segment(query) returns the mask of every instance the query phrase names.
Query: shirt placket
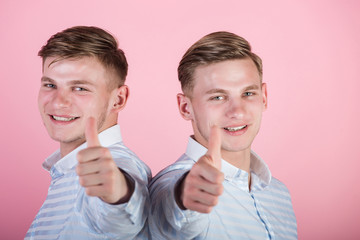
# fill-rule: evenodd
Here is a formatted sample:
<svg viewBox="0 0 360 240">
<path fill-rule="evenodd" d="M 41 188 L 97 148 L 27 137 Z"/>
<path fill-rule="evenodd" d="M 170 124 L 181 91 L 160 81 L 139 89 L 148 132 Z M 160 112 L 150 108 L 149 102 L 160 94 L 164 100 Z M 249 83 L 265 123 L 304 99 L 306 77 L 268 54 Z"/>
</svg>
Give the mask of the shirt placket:
<svg viewBox="0 0 360 240">
<path fill-rule="evenodd" d="M 250 195 L 253 200 L 254 206 L 256 210 L 258 216 L 260 220 L 263 224 L 267 232 L 268 236 L 268 238 L 266 238 L 270 240 L 274 239 L 274 233 L 271 225 L 263 211 L 260 204 L 259 203 L 256 197 L 253 192 L 250 192 Z"/>
</svg>

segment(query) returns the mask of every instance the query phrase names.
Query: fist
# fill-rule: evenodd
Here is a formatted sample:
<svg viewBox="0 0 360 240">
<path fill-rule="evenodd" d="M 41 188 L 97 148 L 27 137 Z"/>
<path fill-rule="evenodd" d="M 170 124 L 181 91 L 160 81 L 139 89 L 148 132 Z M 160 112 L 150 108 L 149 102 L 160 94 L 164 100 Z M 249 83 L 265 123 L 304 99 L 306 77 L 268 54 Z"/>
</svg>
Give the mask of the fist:
<svg viewBox="0 0 360 240">
<path fill-rule="evenodd" d="M 86 194 L 90 196 L 96 196 L 102 199 L 103 201 L 111 204 L 116 203 L 124 202 L 128 201 L 127 197 L 129 190 L 125 176 L 116 165 L 108 149 L 101 146 L 98 137 L 95 119 L 91 117 L 87 121 L 85 132 L 85 135 L 87 143 L 87 148 L 80 151 L 77 155 L 78 164 L 76 168 L 76 172 L 79 177 L 79 182 L 81 186 L 85 188 Z"/>
<path fill-rule="evenodd" d="M 184 179 L 180 185 L 180 201 L 184 208 L 196 211 L 202 213 L 210 213 L 213 207 L 217 205 L 219 196 L 223 193 L 223 186 L 224 176 L 221 170 L 221 147 L 220 128 L 214 126 L 211 128 L 207 153 L 198 160 Z"/>
</svg>

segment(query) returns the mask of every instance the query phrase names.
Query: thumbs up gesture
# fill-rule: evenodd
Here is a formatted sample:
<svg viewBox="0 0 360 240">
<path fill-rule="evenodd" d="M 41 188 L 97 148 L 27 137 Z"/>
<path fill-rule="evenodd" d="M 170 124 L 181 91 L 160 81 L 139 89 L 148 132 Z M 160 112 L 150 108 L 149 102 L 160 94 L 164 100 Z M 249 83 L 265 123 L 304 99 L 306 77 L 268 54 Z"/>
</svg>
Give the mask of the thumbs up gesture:
<svg viewBox="0 0 360 240">
<path fill-rule="evenodd" d="M 99 141 L 96 122 L 94 118 L 90 117 L 87 121 L 85 132 L 85 135 L 87 143 L 87 148 L 82 150 L 77 154 L 78 164 L 76 168 L 76 172 L 79 177 L 79 182 L 81 186 L 85 188 L 86 194 L 90 196 L 96 196 L 100 198 L 105 202 L 110 203 L 118 203 L 127 202 L 129 199 L 131 194 L 125 177 L 113 160 L 109 150 L 101 146 Z"/>
<path fill-rule="evenodd" d="M 223 193 L 223 187 L 222 183 L 224 180 L 224 176 L 221 171 L 221 144 L 220 129 L 214 125 L 211 129 L 209 139 L 207 153 L 203 156 L 195 163 L 190 171 L 177 189 L 180 200 L 180 207 L 182 207 L 202 213 L 210 213 L 212 209 L 218 202 L 218 197 Z"/>
</svg>

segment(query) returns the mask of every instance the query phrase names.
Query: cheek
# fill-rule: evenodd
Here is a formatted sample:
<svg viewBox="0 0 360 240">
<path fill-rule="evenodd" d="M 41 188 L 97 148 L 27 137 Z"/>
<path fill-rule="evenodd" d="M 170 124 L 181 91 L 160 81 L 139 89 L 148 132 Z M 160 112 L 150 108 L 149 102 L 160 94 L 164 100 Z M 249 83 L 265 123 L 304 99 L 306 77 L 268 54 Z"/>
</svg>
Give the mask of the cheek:
<svg viewBox="0 0 360 240">
<path fill-rule="evenodd" d="M 250 111 L 257 114 L 260 113 L 261 113 L 265 110 L 265 106 L 263 101 L 261 100 L 263 99 L 258 98 L 257 99 L 253 99 L 255 100 L 249 102 L 248 109 L 252 110 Z"/>
<path fill-rule="evenodd" d="M 46 104 L 50 101 L 51 97 L 50 94 L 47 94 L 40 91 L 38 95 L 38 108 L 40 109 L 44 108 Z"/>
<path fill-rule="evenodd" d="M 265 109 L 264 108 L 262 105 L 256 105 L 258 106 L 254 106 L 252 110 L 252 116 L 254 120 L 257 124 L 259 126 L 260 126 L 262 118 L 262 114 Z"/>
<path fill-rule="evenodd" d="M 221 125 L 221 120 L 223 116 L 223 111 L 220 109 L 208 106 L 202 106 L 202 108 L 199 108 L 196 112 L 196 120 L 201 123 L 202 127 L 217 125 Z"/>
<path fill-rule="evenodd" d="M 109 104 L 106 98 L 83 98 L 78 100 L 76 104 L 78 107 L 82 109 L 85 114 L 94 114 L 96 115 L 104 113 L 102 112 L 107 112 L 109 108 Z"/>
<path fill-rule="evenodd" d="M 93 108 L 97 105 L 100 100 L 101 102 L 101 99 L 98 99 L 90 95 L 73 95 L 72 94 L 71 99 L 72 104 L 80 107 L 84 109 Z"/>
</svg>

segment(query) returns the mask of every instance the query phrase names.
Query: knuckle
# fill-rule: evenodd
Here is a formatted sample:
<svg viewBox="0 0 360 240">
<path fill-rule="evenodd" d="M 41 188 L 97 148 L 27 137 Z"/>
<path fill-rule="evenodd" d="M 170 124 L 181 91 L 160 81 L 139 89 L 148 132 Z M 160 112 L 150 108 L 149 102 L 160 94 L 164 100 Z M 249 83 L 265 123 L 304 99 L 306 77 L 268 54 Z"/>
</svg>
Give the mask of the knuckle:
<svg viewBox="0 0 360 240">
<path fill-rule="evenodd" d="M 201 170 L 203 168 L 203 164 L 200 160 L 200 163 L 199 161 L 195 163 L 190 171 L 190 172 L 189 176 L 190 174 L 193 175 L 198 175 L 198 174 Z"/>
<path fill-rule="evenodd" d="M 218 185 L 215 189 L 215 194 L 217 195 L 221 195 L 223 192 L 223 185 L 221 184 L 222 185 Z"/>
<path fill-rule="evenodd" d="M 110 153 L 109 152 L 108 148 L 101 147 L 100 150 L 100 151 L 103 157 L 104 156 L 109 156 Z"/>
<path fill-rule="evenodd" d="M 220 173 L 219 179 L 220 178 L 219 180 L 222 182 L 224 181 L 224 174 L 225 173 L 221 172 Z"/>
<path fill-rule="evenodd" d="M 211 212 L 211 207 L 206 206 L 202 206 L 197 208 L 199 209 L 196 211 L 207 214 Z"/>
<path fill-rule="evenodd" d="M 78 176 L 79 175 L 82 173 L 81 168 L 78 164 L 75 170 Z"/>
<path fill-rule="evenodd" d="M 77 160 L 80 161 L 83 159 L 83 151 L 85 150 L 82 150 L 78 152 L 77 155 Z"/>
<path fill-rule="evenodd" d="M 184 207 L 188 208 L 186 209 L 191 209 L 192 205 L 191 206 L 191 201 L 187 198 L 184 197 L 183 202 Z"/>
<path fill-rule="evenodd" d="M 91 188 L 85 188 L 85 191 L 88 196 L 95 196 L 95 195 Z"/>
<path fill-rule="evenodd" d="M 85 186 L 86 180 L 85 182 L 84 178 L 79 177 L 79 183 L 81 186 Z"/>
<path fill-rule="evenodd" d="M 218 198 L 216 197 L 212 197 L 214 198 L 210 198 L 209 201 L 209 205 L 214 206 L 218 204 Z"/>
<path fill-rule="evenodd" d="M 215 176 L 214 179 L 216 183 L 222 183 L 224 180 L 224 174 L 222 172 L 218 172 Z"/>
<path fill-rule="evenodd" d="M 203 160 L 207 162 L 205 163 L 212 162 L 213 162 L 213 158 L 209 155 L 205 154 L 203 157 Z"/>
<path fill-rule="evenodd" d="M 212 209 L 212 207 L 205 207 L 204 209 L 204 213 L 210 213 Z"/>
</svg>

